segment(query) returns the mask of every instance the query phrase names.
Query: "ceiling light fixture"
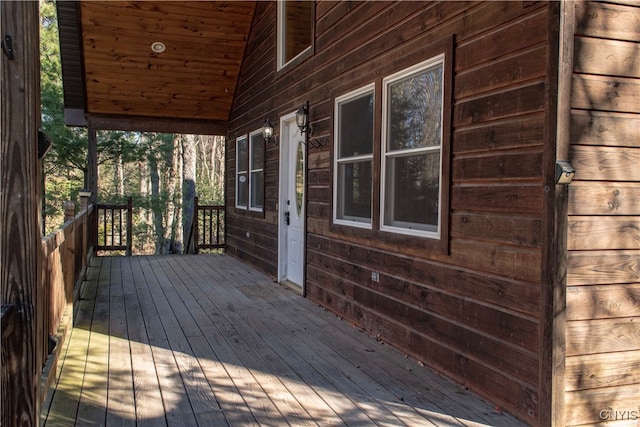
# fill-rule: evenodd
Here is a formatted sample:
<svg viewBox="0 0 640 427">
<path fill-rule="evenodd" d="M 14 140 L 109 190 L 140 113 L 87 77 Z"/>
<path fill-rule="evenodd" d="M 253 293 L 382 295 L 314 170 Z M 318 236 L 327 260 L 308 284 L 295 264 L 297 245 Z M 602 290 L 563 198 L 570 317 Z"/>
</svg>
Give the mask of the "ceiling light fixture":
<svg viewBox="0 0 640 427">
<path fill-rule="evenodd" d="M 151 43 L 151 50 L 155 53 L 163 53 L 166 49 L 166 47 L 164 43 L 158 41 Z"/>
</svg>

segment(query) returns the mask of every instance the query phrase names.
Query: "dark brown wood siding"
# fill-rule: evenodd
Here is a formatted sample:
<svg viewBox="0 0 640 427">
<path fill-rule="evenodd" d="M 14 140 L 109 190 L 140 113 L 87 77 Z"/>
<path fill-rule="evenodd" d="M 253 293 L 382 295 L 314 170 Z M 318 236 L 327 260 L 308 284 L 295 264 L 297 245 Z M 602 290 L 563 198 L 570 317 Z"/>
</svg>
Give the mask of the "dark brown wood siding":
<svg viewBox="0 0 640 427">
<path fill-rule="evenodd" d="M 616 3 L 576 2 L 574 61 L 571 110 L 571 160 L 577 172 L 569 191 L 567 298 L 566 425 L 580 425 L 616 420 L 636 421 L 640 416 L 638 401 L 640 380 L 640 144 L 640 6 L 629 2 Z"/>
<path fill-rule="evenodd" d="M 235 209 L 235 138 L 259 128 L 267 116 L 276 127 L 277 117 L 292 113 L 308 99 L 315 136 L 327 138 L 328 145 L 308 151 L 306 265 L 306 295 L 374 335 L 454 379 L 531 424 L 540 424 L 543 410 L 539 404 L 545 385 L 542 346 L 544 257 L 549 238 L 548 189 L 555 149 L 545 112 L 555 89 L 548 79 L 550 26 L 549 4 L 530 2 L 316 2 L 313 55 L 291 68 L 276 71 L 276 3 L 258 2 L 230 120 L 230 136 L 227 153 L 227 251 L 276 276 L 277 268 L 278 147 L 269 144 L 265 172 L 265 213 Z M 428 240 L 332 224 L 333 103 L 336 97 L 370 83 L 376 83 L 376 103 L 380 99 L 383 77 L 430 58 L 434 47 L 447 39 L 454 39 L 452 85 L 448 249 L 435 248 Z M 381 109 L 378 103 L 375 116 L 377 137 L 374 163 L 379 170 Z M 372 272 L 379 272 L 379 283 L 371 280 Z M 374 206 L 380 202 L 375 189 Z"/>
</svg>

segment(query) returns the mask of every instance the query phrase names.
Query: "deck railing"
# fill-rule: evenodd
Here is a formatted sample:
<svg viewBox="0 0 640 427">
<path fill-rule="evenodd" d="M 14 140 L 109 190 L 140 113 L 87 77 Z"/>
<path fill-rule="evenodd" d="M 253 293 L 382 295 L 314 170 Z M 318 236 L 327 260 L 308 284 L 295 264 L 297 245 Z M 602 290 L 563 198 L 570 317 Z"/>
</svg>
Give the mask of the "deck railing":
<svg viewBox="0 0 640 427">
<path fill-rule="evenodd" d="M 74 292 L 78 288 L 86 273 L 87 263 L 91 253 L 92 216 L 96 214 L 92 204 L 74 216 L 59 229 L 43 238 L 42 242 L 43 260 L 43 292 L 38 305 L 43 315 L 41 319 L 42 327 L 35 329 L 42 332 L 38 338 L 41 344 L 36 347 L 42 349 L 37 360 L 43 368 L 39 398 L 43 401 L 50 386 L 56 375 L 57 362 L 64 338 L 72 323 Z"/>
<path fill-rule="evenodd" d="M 129 257 L 132 253 L 132 198 L 129 197 L 126 204 L 97 204 L 97 239 L 95 251 L 113 251 L 124 250 Z"/>
<path fill-rule="evenodd" d="M 223 249 L 225 246 L 225 207 L 222 205 L 200 205 L 198 197 L 194 197 L 194 219 L 192 223 L 192 229 L 189 238 L 185 247 L 185 251 L 192 251 L 197 254 L 200 249 Z M 191 242 L 194 242 L 192 250 L 192 247 Z"/>
</svg>

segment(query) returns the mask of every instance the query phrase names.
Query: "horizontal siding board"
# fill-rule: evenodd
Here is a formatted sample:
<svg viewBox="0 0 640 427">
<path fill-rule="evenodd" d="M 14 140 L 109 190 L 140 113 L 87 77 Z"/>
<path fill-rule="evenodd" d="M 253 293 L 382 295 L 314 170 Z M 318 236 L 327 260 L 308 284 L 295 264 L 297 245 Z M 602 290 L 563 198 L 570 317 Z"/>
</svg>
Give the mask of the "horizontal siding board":
<svg viewBox="0 0 640 427">
<path fill-rule="evenodd" d="M 526 185 L 502 184 L 490 185 L 486 184 L 472 185 L 454 185 L 451 191 L 451 208 L 455 210 L 464 210 L 511 213 L 532 214 L 539 213 L 542 205 L 543 190 L 540 186 L 534 185 Z"/>
<path fill-rule="evenodd" d="M 615 353 L 593 354 L 589 355 L 568 357 L 566 363 L 566 376 L 565 385 L 567 391 L 573 391 L 618 386 L 626 386 L 636 384 L 640 385 L 640 355 L 626 352 L 613 352 Z"/>
<path fill-rule="evenodd" d="M 603 3 L 588 1 L 580 1 L 576 3 L 576 34 L 606 39 L 626 40 L 640 42 L 640 21 L 637 4 L 635 6 L 619 4 Z"/>
<path fill-rule="evenodd" d="M 636 217 L 623 217 L 619 216 L 609 217 L 591 217 L 581 216 L 579 217 L 569 217 L 568 230 L 568 242 L 567 246 L 568 250 L 595 250 L 618 249 L 640 249 L 640 216 Z"/>
<path fill-rule="evenodd" d="M 511 53 L 526 49 L 536 44 L 543 43 L 546 39 L 546 32 L 547 18 L 546 11 L 542 10 L 538 13 L 527 15 L 521 19 L 513 19 L 508 24 L 495 28 L 494 30 L 460 43 L 456 51 L 456 71 L 460 71 L 466 68 L 483 63 L 488 63 Z M 487 19 L 495 20 L 495 15 L 481 11 Z M 485 2 L 489 3 L 500 3 L 498 2 Z"/>
<path fill-rule="evenodd" d="M 606 40 L 594 38 L 580 37 L 576 37 L 574 51 L 574 71 L 578 73 L 585 74 L 605 75 L 640 78 L 640 43 L 634 42 L 614 40 Z"/>
<path fill-rule="evenodd" d="M 456 76 L 455 89 L 455 98 L 460 99 L 469 96 L 476 96 L 480 93 L 493 91 L 510 85 L 514 82 L 518 82 L 543 78 L 545 73 L 544 65 L 544 60 L 547 48 L 543 45 L 521 52 L 516 55 L 487 63 L 482 66 L 473 68 L 458 72 Z"/>
<path fill-rule="evenodd" d="M 538 218 L 518 216 L 478 214 L 467 212 L 453 212 L 451 216 L 451 237 L 468 240 L 483 240 L 501 242 L 508 244 L 535 247 L 540 247 L 543 239 L 542 232 L 542 221 Z"/>
<path fill-rule="evenodd" d="M 487 242 L 481 242 L 454 240 L 451 244 L 451 262 L 487 273 L 496 273 L 510 278 L 536 282 L 540 280 L 541 268 L 541 253 L 539 249 L 500 245 Z"/>
<path fill-rule="evenodd" d="M 545 84 L 542 82 L 536 82 L 520 88 L 511 88 L 499 93 L 495 93 L 490 95 L 457 103 L 454 107 L 453 123 L 455 128 L 504 118 L 517 116 L 544 110 L 545 90 Z"/>
<path fill-rule="evenodd" d="M 541 179 L 542 163 L 543 152 L 539 151 L 530 151 L 529 150 L 515 152 L 511 151 L 499 152 L 495 151 L 485 155 L 454 157 L 452 164 L 452 175 L 454 181 L 494 180 L 497 178 L 518 180 L 525 179 Z"/>
<path fill-rule="evenodd" d="M 632 426 L 636 425 L 640 416 L 640 411 L 638 408 L 638 383 L 620 387 L 607 387 L 587 390 L 575 391 L 566 393 L 566 425 L 595 425 Z M 628 411 L 635 411 L 635 419 L 622 419 L 631 417 Z M 619 422 L 611 418 L 616 416 Z M 603 420 L 602 416 L 610 418 Z M 626 415 L 621 412 L 627 411 Z"/>
<path fill-rule="evenodd" d="M 636 113 L 640 113 L 640 80 L 615 76 L 574 75 L 572 85 L 572 96 L 571 107 L 576 109 Z"/>
<path fill-rule="evenodd" d="M 453 133 L 452 150 L 455 154 L 459 154 L 473 152 L 491 152 L 495 150 L 502 150 L 525 147 L 542 146 L 543 142 L 543 134 L 544 126 L 542 114 L 537 113 L 529 116 L 514 118 L 509 118 L 504 120 L 480 124 L 480 125 L 457 130 Z"/>
<path fill-rule="evenodd" d="M 624 250 L 604 250 L 602 251 L 572 251 L 568 253 L 567 269 L 568 267 L 567 280 L 567 286 L 582 285 L 623 283 L 635 283 L 640 282 L 640 251 Z"/>
<path fill-rule="evenodd" d="M 640 189 L 637 184 L 628 182 L 598 182 L 576 181 L 569 186 L 569 208 L 568 215 L 607 215 L 611 216 L 626 215 L 631 215 L 640 216 Z"/>
<path fill-rule="evenodd" d="M 570 129 L 571 140 L 573 144 L 582 145 L 590 145 L 632 147 L 637 146 L 637 137 L 640 133 L 640 115 L 636 114 L 594 111 L 574 110 L 571 113 L 571 125 Z"/>
<path fill-rule="evenodd" d="M 637 167 L 640 163 L 640 147 L 611 147 L 581 146 L 573 145 L 570 149 L 570 159 L 576 171 L 573 180 L 596 181 L 640 182 L 640 168 Z"/>
<path fill-rule="evenodd" d="M 617 284 L 586 286 L 575 286 L 567 288 L 567 310 L 566 312 L 567 320 L 577 320 L 600 319 L 630 317 L 640 317 L 640 284 Z"/>
<path fill-rule="evenodd" d="M 567 343 L 566 352 L 567 356 L 594 354 L 621 351 L 633 351 L 640 355 L 640 326 L 639 328 L 640 317 L 627 317 L 625 318 L 599 319 L 571 321 L 567 322 L 566 330 Z"/>
</svg>

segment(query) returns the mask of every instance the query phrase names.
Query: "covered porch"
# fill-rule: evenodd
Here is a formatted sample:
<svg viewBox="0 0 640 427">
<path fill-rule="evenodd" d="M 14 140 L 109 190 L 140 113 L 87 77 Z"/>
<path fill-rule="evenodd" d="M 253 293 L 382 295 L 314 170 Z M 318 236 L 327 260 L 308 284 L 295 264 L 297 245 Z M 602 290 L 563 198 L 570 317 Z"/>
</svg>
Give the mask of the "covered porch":
<svg viewBox="0 0 640 427">
<path fill-rule="evenodd" d="M 74 325 L 63 346 L 58 375 L 43 405 L 42 424 L 47 426 L 92 425 L 169 425 L 192 426 L 244 425 L 427 425 L 446 426 L 494 425 L 515 426 L 520 422 L 392 348 L 381 343 L 308 300 L 273 282 L 270 278 L 229 255 L 210 254 L 154 257 L 93 257 L 75 305 Z"/>
</svg>

